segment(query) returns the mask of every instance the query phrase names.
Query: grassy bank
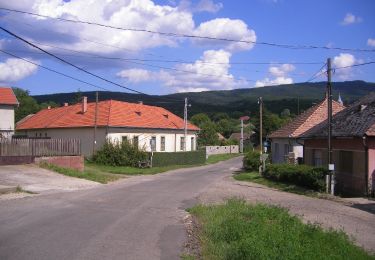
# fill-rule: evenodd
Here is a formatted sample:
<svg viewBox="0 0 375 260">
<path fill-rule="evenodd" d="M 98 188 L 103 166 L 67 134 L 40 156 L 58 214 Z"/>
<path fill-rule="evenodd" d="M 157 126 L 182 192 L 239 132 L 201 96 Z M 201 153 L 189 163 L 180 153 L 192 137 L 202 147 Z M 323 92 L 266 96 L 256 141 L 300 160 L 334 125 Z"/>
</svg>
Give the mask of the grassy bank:
<svg viewBox="0 0 375 260">
<path fill-rule="evenodd" d="M 296 217 L 289 215 L 287 210 L 281 208 L 259 204 L 255 205 L 249 205 L 240 200 L 228 200 L 225 205 L 205 206 L 199 205 L 188 211 L 195 216 L 199 224 L 198 236 L 200 240 L 202 259 L 229 259 L 233 260 L 238 259 L 374 259 L 374 257 L 369 255 L 362 249 L 353 244 L 344 232 L 330 231 L 325 231 L 316 225 L 304 224 Z"/>
<path fill-rule="evenodd" d="M 40 165 L 42 167 L 71 177 L 75 177 L 89 180 L 94 181 L 101 183 L 106 183 L 117 180 L 126 176 L 123 175 L 131 176 L 132 175 L 151 175 L 164 172 L 181 168 L 195 167 L 201 165 L 176 165 L 160 167 L 145 168 L 141 168 L 120 166 L 109 166 L 96 164 L 92 162 L 85 161 L 85 168 L 84 172 L 82 172 L 75 170 L 61 167 L 50 164 L 45 163 Z M 233 158 L 239 155 L 237 154 L 235 155 L 231 154 L 227 154 L 223 155 L 216 155 L 210 156 L 206 163 L 206 164 L 210 164 L 215 163 Z"/>
<path fill-rule="evenodd" d="M 273 181 L 265 178 L 260 175 L 256 172 L 245 172 L 237 174 L 236 173 L 233 177 L 233 178 L 239 181 L 243 181 L 256 183 L 260 184 L 283 191 L 294 193 L 301 195 L 303 195 L 315 197 L 320 197 L 321 193 L 298 186 L 294 184 Z"/>
</svg>

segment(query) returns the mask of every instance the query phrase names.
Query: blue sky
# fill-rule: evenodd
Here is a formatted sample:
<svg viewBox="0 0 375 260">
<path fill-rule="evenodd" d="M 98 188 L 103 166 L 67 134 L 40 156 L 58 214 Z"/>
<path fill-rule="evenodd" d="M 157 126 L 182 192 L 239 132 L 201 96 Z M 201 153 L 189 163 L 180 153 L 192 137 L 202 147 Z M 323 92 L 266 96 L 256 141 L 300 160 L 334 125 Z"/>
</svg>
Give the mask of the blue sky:
<svg viewBox="0 0 375 260">
<path fill-rule="evenodd" d="M 0 7 L 31 12 L 53 17 L 95 22 L 125 28 L 130 28 L 249 41 L 254 44 L 170 37 L 142 32 L 121 31 L 96 26 L 65 22 L 5 11 L 0 11 L 0 25 L 49 51 L 89 71 L 130 88 L 150 94 L 164 94 L 178 92 L 258 87 L 307 81 L 322 67 L 328 57 L 332 59 L 332 67 L 350 66 L 375 60 L 375 52 L 361 52 L 352 50 L 290 49 L 267 46 L 258 43 L 264 42 L 293 45 L 307 45 L 375 50 L 375 2 L 371 0 L 294 1 L 288 0 L 218 1 L 214 0 L 178 1 L 123 0 L 101 1 L 75 0 L 67 1 L 20 0 L 13 3 L 0 3 Z M 0 84 L 20 87 L 29 90 L 31 94 L 40 94 L 92 90 L 97 88 L 55 74 L 16 58 L 0 53 Z M 0 36 L 0 49 L 111 91 L 127 91 L 86 74 L 41 53 L 1 31 Z M 375 82 L 375 64 L 336 70 L 333 76 L 333 81 L 360 80 Z M 313 81 L 325 80 L 324 73 Z M 237 63 L 265 63 L 261 64 L 241 64 Z M 124 60 L 113 60 L 118 57 Z"/>
</svg>

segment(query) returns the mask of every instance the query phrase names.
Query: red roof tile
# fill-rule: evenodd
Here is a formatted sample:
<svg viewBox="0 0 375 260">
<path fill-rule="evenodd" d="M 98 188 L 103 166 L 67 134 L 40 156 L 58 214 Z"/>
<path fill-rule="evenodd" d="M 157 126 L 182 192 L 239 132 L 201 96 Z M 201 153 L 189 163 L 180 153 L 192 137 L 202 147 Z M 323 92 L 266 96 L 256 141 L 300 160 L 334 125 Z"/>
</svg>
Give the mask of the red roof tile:
<svg viewBox="0 0 375 260">
<path fill-rule="evenodd" d="M 313 127 L 327 119 L 327 99 L 325 99 L 318 104 L 310 108 L 295 118 L 290 122 L 284 126 L 270 134 L 268 137 L 271 138 L 286 138 L 291 137 L 295 138 L 299 137 L 304 133 L 309 130 Z M 342 105 L 338 102 L 334 101 L 332 103 L 332 111 L 334 115 L 339 112 L 346 107 Z"/>
<path fill-rule="evenodd" d="M 177 116 L 165 109 L 160 107 L 110 100 L 98 102 L 98 107 L 97 126 L 126 127 L 164 129 L 184 129 L 183 119 Z M 88 103 L 87 108 L 87 112 L 82 113 L 82 104 L 78 104 L 50 109 L 45 109 L 40 111 L 36 114 L 26 119 L 19 122 L 16 127 L 17 130 L 55 128 L 93 127 L 95 116 L 95 103 Z M 200 130 L 195 125 L 188 123 L 188 130 Z"/>
<path fill-rule="evenodd" d="M 13 88 L 7 87 L 0 87 L 0 104 L 5 105 L 18 105 L 19 103 L 12 89 Z"/>
</svg>

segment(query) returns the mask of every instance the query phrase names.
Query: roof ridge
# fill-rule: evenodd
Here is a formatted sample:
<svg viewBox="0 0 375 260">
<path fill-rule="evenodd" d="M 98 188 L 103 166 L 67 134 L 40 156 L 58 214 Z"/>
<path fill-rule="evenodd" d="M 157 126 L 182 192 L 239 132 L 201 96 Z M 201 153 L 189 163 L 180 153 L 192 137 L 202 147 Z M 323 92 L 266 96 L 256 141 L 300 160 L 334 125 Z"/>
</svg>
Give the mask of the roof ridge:
<svg viewBox="0 0 375 260">
<path fill-rule="evenodd" d="M 310 114 L 308 116 L 292 133 L 293 136 L 297 131 L 298 130 L 305 125 L 307 121 L 311 119 L 311 118 L 318 109 L 322 107 L 327 100 L 327 98 L 324 98 L 322 101 L 315 105 L 311 107 L 307 110 L 305 112 L 309 111 Z"/>
</svg>

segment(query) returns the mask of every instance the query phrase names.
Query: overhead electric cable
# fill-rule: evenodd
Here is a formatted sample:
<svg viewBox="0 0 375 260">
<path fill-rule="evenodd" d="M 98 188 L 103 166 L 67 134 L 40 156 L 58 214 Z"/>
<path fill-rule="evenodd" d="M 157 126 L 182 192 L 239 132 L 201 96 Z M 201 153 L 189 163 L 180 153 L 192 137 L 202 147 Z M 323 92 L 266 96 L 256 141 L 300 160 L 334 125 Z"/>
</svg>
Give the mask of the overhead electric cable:
<svg viewBox="0 0 375 260">
<path fill-rule="evenodd" d="M 75 23 L 79 23 L 98 26 L 105 28 L 108 28 L 125 31 L 144 32 L 148 33 L 161 35 L 171 37 L 177 37 L 198 39 L 211 40 L 231 42 L 263 45 L 275 47 L 285 48 L 292 49 L 315 49 L 336 50 L 347 51 L 370 52 L 375 52 L 375 49 L 358 49 L 338 47 L 319 46 L 311 45 L 299 45 L 281 44 L 269 42 L 261 42 L 246 40 L 240 40 L 224 38 L 205 36 L 195 35 L 183 34 L 168 32 L 162 32 L 145 29 L 129 28 L 118 27 L 110 25 L 102 24 L 95 22 L 76 20 L 65 18 L 48 16 L 30 12 L 1 7 L 0 6 L 0 10 L 25 14 L 46 18 Z"/>
</svg>

